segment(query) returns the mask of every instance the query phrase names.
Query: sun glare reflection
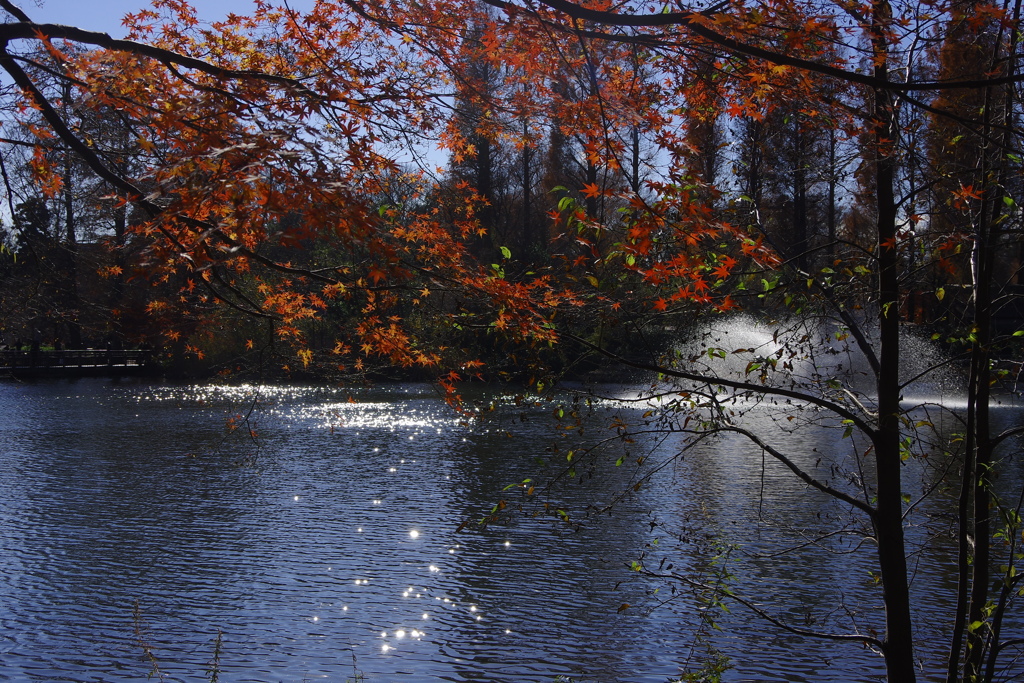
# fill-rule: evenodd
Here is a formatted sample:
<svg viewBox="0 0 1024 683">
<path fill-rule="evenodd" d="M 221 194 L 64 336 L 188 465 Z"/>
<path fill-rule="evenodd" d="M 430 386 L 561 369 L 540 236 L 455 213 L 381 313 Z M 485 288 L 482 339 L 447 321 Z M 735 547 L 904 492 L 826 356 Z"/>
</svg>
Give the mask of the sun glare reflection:
<svg viewBox="0 0 1024 683">
<path fill-rule="evenodd" d="M 303 386 L 282 386 L 255 384 L 223 385 L 208 384 L 183 387 L 153 387 L 134 395 L 135 401 L 175 402 L 210 407 L 227 406 L 233 408 L 241 404 L 257 404 L 266 413 L 299 422 L 311 422 L 333 432 L 343 429 L 359 429 L 372 428 L 390 430 L 413 429 L 420 435 L 427 430 L 441 434 L 445 429 L 457 426 L 459 420 L 439 404 L 425 409 L 409 402 L 428 396 L 427 392 L 403 392 L 399 400 L 359 400 L 359 392 L 353 393 L 346 389 Z M 409 435 L 408 440 L 415 440 L 415 435 Z"/>
<path fill-rule="evenodd" d="M 253 405 L 252 420 L 262 420 L 261 436 L 271 445 L 278 443 L 265 435 L 288 431 L 283 437 L 322 445 L 329 429 L 332 441 L 317 453 L 344 456 L 334 459 L 315 460 L 315 466 L 327 468 L 351 464 L 370 484 L 354 491 L 354 508 L 362 507 L 360 516 L 375 524 L 376 531 L 349 541 L 374 542 L 378 534 L 399 542 L 387 548 L 390 562 L 397 559 L 412 575 L 398 581 L 415 581 L 422 587 L 390 583 L 401 575 L 368 562 L 352 564 L 345 558 L 331 559 L 340 569 L 315 562 L 320 576 L 348 586 L 348 594 L 330 604 L 320 603 L 299 616 L 310 632 L 329 634 L 330 629 L 358 627 L 363 636 L 380 645 L 380 652 L 398 658 L 410 653 L 427 633 L 410 625 L 436 621 L 440 638 L 455 624 L 465 625 L 482 621 L 484 608 L 468 602 L 474 598 L 448 584 L 457 582 L 463 570 L 461 562 L 472 549 L 453 543 L 421 516 L 383 526 L 375 515 L 399 515 L 405 502 L 405 484 L 428 476 L 419 470 L 417 457 L 442 471 L 428 470 L 435 481 L 459 481 L 447 459 L 463 449 L 475 434 L 484 435 L 492 431 L 475 425 L 470 427 L 444 405 L 426 401 L 430 392 L 373 390 L 351 395 L 349 390 L 248 384 L 236 386 L 201 386 L 156 388 L 137 395 L 139 401 L 175 401 L 186 410 L 201 409 L 216 416 L 219 412 L 248 414 L 245 409 Z M 323 490 L 294 480 L 278 489 L 276 501 L 291 500 L 304 506 L 281 506 L 296 511 L 327 504 Z M 442 554 L 457 555 L 444 566 L 427 564 L 429 578 L 422 576 L 423 562 Z M 432 553 L 420 559 L 393 557 L 398 552 Z M 374 588 L 369 587 L 370 579 L 351 577 L 352 571 L 374 573 Z M 379 609 L 385 606 L 403 613 L 381 619 Z M 366 497 L 388 495 L 388 506 L 381 497 L 370 498 L 371 510 L 365 510 Z M 396 593 L 404 600 L 424 600 L 415 604 L 397 604 Z M 438 604 L 432 613 L 425 610 L 432 596 Z M 288 493 L 288 488 L 310 491 L 308 495 Z M 493 541 L 510 548 L 510 541 L 498 538 Z M 441 495 L 447 494 L 450 484 L 440 484 Z M 402 543 L 402 527 L 410 542 Z M 363 534 L 365 527 L 357 526 L 354 533 Z M 404 477 L 382 477 L 385 472 Z M 282 457 L 280 461 L 290 467 L 291 462 Z"/>
</svg>

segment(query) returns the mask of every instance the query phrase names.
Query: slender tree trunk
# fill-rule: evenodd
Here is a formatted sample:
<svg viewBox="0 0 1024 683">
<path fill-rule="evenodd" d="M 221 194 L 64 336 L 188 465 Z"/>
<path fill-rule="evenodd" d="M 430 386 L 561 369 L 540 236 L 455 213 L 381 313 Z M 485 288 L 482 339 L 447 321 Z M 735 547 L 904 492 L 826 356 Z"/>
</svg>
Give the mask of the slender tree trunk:
<svg viewBox="0 0 1024 683">
<path fill-rule="evenodd" d="M 634 193 L 639 193 L 641 189 L 640 170 L 641 161 L 640 148 L 640 129 L 638 125 L 633 125 L 631 129 L 631 150 L 629 182 L 631 189 Z"/>
<path fill-rule="evenodd" d="M 990 521 L 992 453 L 989 410 L 991 377 L 990 365 L 991 357 L 992 272 L 999 232 L 991 194 L 1000 192 L 1001 184 L 993 183 L 992 170 L 992 156 L 991 143 L 986 143 L 980 157 L 979 186 L 985 188 L 977 212 L 973 255 L 974 299 L 973 340 L 971 350 L 971 385 L 972 392 L 975 454 L 973 478 L 964 485 L 973 485 L 973 541 L 974 551 L 971 569 L 971 594 L 967 623 L 988 622 L 986 610 L 990 595 L 991 571 L 991 525 Z M 968 629 L 965 675 L 967 679 L 980 673 L 989 632 L 987 628 Z M 985 124 L 983 129 L 987 139 L 991 131 L 993 97 L 992 89 L 987 89 L 985 101 Z"/>
<path fill-rule="evenodd" d="M 533 234 L 532 205 L 532 173 L 533 153 L 529 143 L 529 120 L 523 116 L 522 123 L 523 145 L 521 164 L 523 192 L 522 215 L 522 232 L 523 256 L 529 260 L 533 259 L 535 252 L 535 238 Z"/>
<path fill-rule="evenodd" d="M 805 155 L 806 137 L 803 127 L 803 123 L 798 117 L 794 117 L 794 149 L 795 167 L 793 171 L 793 222 L 796 260 L 798 268 L 803 272 L 808 271 L 809 246 L 808 223 L 808 210 L 806 192 L 806 159 Z"/>
<path fill-rule="evenodd" d="M 77 240 L 73 194 L 72 162 L 70 151 L 65 150 L 64 159 L 64 166 L 62 170 L 64 188 L 62 198 L 63 202 L 65 231 L 63 263 L 63 272 L 59 275 L 62 282 L 61 287 L 65 310 L 63 311 L 68 337 L 64 342 L 71 348 L 81 348 L 81 329 L 79 319 L 80 300 L 77 284 L 78 257 Z"/>
<path fill-rule="evenodd" d="M 113 258 L 114 265 L 118 268 L 111 278 L 110 299 L 109 308 L 115 312 L 111 317 L 112 326 L 117 330 L 121 329 L 120 320 L 121 316 L 118 312 L 124 304 L 125 269 L 127 265 L 126 260 L 126 245 L 127 211 L 126 205 L 113 207 L 114 231 Z"/>
<path fill-rule="evenodd" d="M 876 173 L 878 205 L 879 314 L 880 338 L 878 389 L 879 427 L 875 444 L 875 455 L 877 475 L 877 512 L 874 520 L 886 616 L 885 657 L 888 679 L 892 683 L 911 683 L 917 679 L 913 663 L 913 645 L 903 523 L 900 436 L 899 334 L 900 330 L 896 243 L 896 209 L 893 193 L 893 164 L 891 158 L 880 156 Z"/>
<path fill-rule="evenodd" d="M 830 129 L 828 133 L 829 163 L 827 221 L 829 266 L 836 257 L 837 219 L 836 194 L 836 186 L 838 182 L 838 175 L 836 153 L 836 133 L 834 129 Z"/>
<path fill-rule="evenodd" d="M 911 613 L 904 539 L 901 478 L 899 361 L 900 345 L 899 267 L 897 244 L 897 207 L 894 194 L 895 180 L 895 142 L 898 131 L 896 112 L 892 96 L 888 91 L 875 90 L 871 134 L 876 189 L 879 328 L 880 332 L 880 370 L 877 381 L 879 425 L 874 445 L 877 477 L 877 509 L 874 520 L 885 609 L 886 633 L 884 640 L 884 653 L 888 682 L 893 683 L 912 683 L 916 680 Z M 875 61 L 875 75 L 881 80 L 887 80 L 888 43 L 886 33 L 892 12 L 886 0 L 874 0 L 872 38 Z"/>
<path fill-rule="evenodd" d="M 1001 199 L 1009 180 L 1005 154 L 1012 144 L 1009 124 L 1012 116 L 1014 88 L 987 88 L 984 92 L 978 162 L 973 174 L 973 185 L 984 190 L 972 216 L 975 236 L 972 254 L 973 299 L 972 340 L 964 471 L 959 506 L 958 610 L 947 665 L 947 681 L 954 683 L 960 673 L 959 656 L 966 636 L 963 664 L 963 680 L 991 680 L 995 667 L 999 617 L 993 622 L 988 611 L 992 586 L 991 525 L 993 446 L 990 421 L 990 395 L 994 302 L 993 279 L 1004 219 Z M 988 72 L 995 73 L 1001 69 L 1013 69 L 1013 62 L 1003 56 L 1015 54 L 1018 37 L 1014 31 L 1005 45 L 1001 33 L 991 44 Z M 1014 20 L 1019 21 L 1021 1 L 1014 2 Z"/>
</svg>

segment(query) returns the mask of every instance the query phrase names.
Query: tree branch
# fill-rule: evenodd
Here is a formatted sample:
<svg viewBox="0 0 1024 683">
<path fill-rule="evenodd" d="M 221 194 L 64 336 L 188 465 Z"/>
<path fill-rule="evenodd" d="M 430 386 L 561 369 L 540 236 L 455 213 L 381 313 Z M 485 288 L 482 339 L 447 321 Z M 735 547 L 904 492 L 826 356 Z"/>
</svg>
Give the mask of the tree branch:
<svg viewBox="0 0 1024 683">
<path fill-rule="evenodd" d="M 815 479 L 790 459 L 778 450 L 748 430 L 732 425 L 728 425 L 717 429 L 720 431 L 729 431 L 741 434 L 787 467 L 799 478 L 811 487 L 816 489 L 846 503 L 860 510 L 873 517 L 876 511 L 873 507 L 858 499 Z"/>
<path fill-rule="evenodd" d="M 165 49 L 133 41 L 112 38 L 109 34 L 56 24 L 37 24 L 25 19 L 18 23 L 0 24 L 0 42 L 5 48 L 10 41 L 22 39 L 49 40 L 56 38 L 151 58 L 165 64 L 173 64 L 207 74 L 223 80 L 257 80 L 294 90 L 303 96 L 317 100 L 324 99 L 295 79 L 289 77 L 248 70 L 237 70 L 220 67 L 203 60 Z"/>
<path fill-rule="evenodd" d="M 858 415 L 839 404 L 809 393 L 768 386 L 757 385 L 745 382 L 680 370 L 627 359 L 571 333 L 560 332 L 561 336 L 572 340 L 612 360 L 625 366 L 687 380 L 719 385 L 765 395 L 778 396 L 807 402 L 830 411 L 844 419 L 848 419 L 874 441 L 876 437 L 876 430 Z"/>
<path fill-rule="evenodd" d="M 629 27 L 682 27 L 690 32 L 737 54 L 764 60 L 773 64 L 788 66 L 834 78 L 849 83 L 861 84 L 874 89 L 899 92 L 962 89 L 975 89 L 1024 81 L 1024 74 L 991 79 L 918 82 L 898 82 L 868 74 L 850 71 L 742 42 L 713 30 L 704 25 L 703 20 L 708 15 L 703 12 L 671 12 L 655 14 L 622 14 L 615 12 L 587 8 L 567 0 L 538 0 L 541 4 L 575 19 L 606 26 Z M 488 4 L 508 12 L 530 10 L 503 0 L 483 0 Z M 592 36 L 614 41 L 623 39 L 611 33 L 591 32 Z M 573 31 L 572 27 L 562 27 L 567 31 Z M 633 36 L 626 42 L 636 42 Z"/>
</svg>

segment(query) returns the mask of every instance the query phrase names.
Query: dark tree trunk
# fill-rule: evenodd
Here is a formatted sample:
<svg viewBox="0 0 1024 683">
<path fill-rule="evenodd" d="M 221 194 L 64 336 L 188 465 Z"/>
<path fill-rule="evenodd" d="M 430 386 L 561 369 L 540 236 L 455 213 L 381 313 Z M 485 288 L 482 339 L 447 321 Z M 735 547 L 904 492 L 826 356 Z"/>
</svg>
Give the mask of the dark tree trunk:
<svg viewBox="0 0 1024 683">
<path fill-rule="evenodd" d="M 891 93 L 875 89 L 870 133 L 874 168 L 877 227 L 879 354 L 880 369 L 877 382 L 879 423 L 874 445 L 877 477 L 877 507 L 874 521 L 885 610 L 886 631 L 883 650 L 888 682 L 893 683 L 912 683 L 916 680 L 912 625 L 903 524 L 900 425 L 900 388 L 899 371 L 900 337 L 899 265 L 897 245 L 897 206 L 894 194 L 895 180 L 895 144 L 898 131 L 896 111 Z M 892 12 L 887 0 L 874 0 L 872 38 L 875 62 L 875 76 L 883 81 L 888 79 L 887 65 L 888 51 L 886 33 Z"/>
</svg>

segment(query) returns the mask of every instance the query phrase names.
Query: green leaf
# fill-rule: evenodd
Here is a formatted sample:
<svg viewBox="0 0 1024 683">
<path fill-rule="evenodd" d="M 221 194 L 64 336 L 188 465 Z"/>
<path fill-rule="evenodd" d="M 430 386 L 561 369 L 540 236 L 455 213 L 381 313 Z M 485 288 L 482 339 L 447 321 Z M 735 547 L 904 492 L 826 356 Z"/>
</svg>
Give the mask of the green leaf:
<svg viewBox="0 0 1024 683">
<path fill-rule="evenodd" d="M 935 292 L 936 296 L 939 301 L 940 301 L 944 300 L 945 292 L 943 287 L 938 287 Z"/>
<path fill-rule="evenodd" d="M 510 259 L 511 257 L 511 252 L 509 248 L 505 246 L 500 246 L 500 250 L 502 254 L 505 259 Z"/>
</svg>

